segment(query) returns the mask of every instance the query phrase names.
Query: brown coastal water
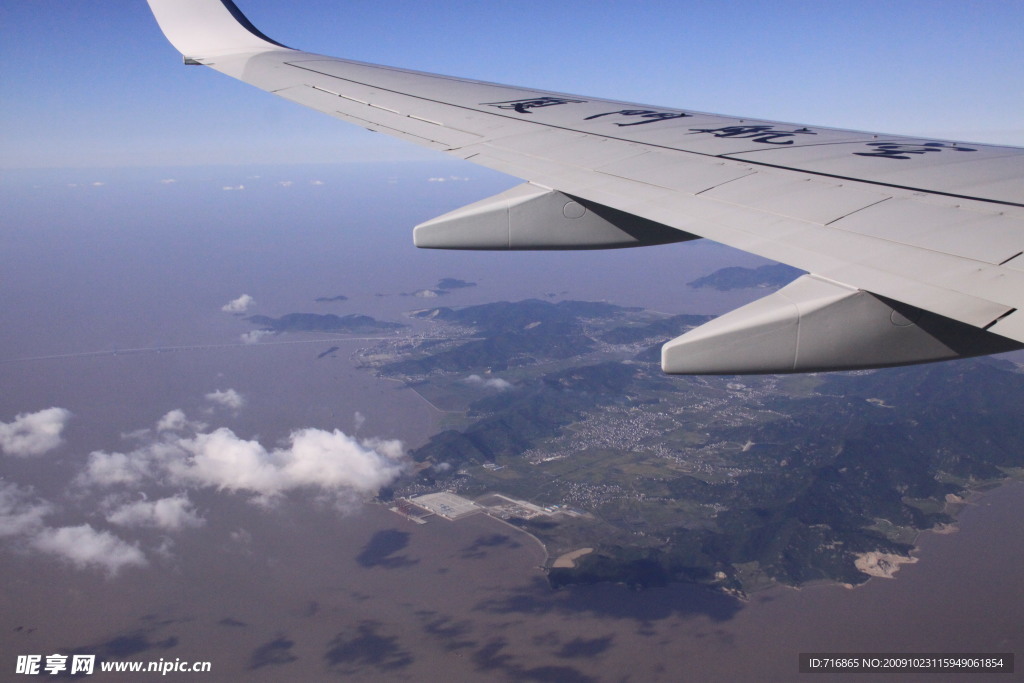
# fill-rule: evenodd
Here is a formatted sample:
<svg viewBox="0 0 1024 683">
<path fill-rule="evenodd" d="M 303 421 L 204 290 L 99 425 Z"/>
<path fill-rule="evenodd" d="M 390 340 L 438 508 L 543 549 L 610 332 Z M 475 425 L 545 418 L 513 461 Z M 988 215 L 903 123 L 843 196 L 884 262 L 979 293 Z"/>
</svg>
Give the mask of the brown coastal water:
<svg viewBox="0 0 1024 683">
<path fill-rule="evenodd" d="M 530 537 L 483 515 L 416 525 L 376 504 L 343 513 L 309 496 L 297 496 L 273 509 L 259 508 L 239 497 L 208 490 L 191 494 L 208 525 L 169 539 L 164 555 L 150 552 L 150 567 L 128 569 L 112 579 L 14 549 L 0 555 L 0 570 L 6 578 L 0 596 L 0 649 L 9 668 L 16 654 L 84 651 L 110 659 L 212 661 L 217 680 L 279 680 L 282 675 L 317 679 L 337 675 L 356 680 L 557 680 L 796 680 L 798 652 L 1012 652 L 1021 648 L 1024 544 L 1019 519 L 1024 506 L 1024 485 L 1013 483 L 975 498 L 962 514 L 958 533 L 921 535 L 917 564 L 904 565 L 894 580 L 876 579 L 854 590 L 828 585 L 764 591 L 743 602 L 684 585 L 638 592 L 611 585 L 550 591 L 540 568 L 545 554 Z M 192 352 L 186 373 L 173 354 L 135 355 L 90 359 L 63 392 L 61 405 L 74 405 L 81 423 L 109 425 L 105 430 L 81 429 L 82 446 L 111 438 L 110 422 L 126 432 L 160 416 L 135 408 L 124 418 L 125 397 L 86 404 L 103 377 L 120 376 L 144 395 L 163 381 L 165 409 L 186 406 L 217 378 L 255 399 L 230 425 L 246 436 L 255 425 L 268 444 L 295 425 L 344 426 L 355 410 L 365 411 L 364 433 L 415 440 L 430 432 L 437 415 L 411 391 L 374 379 L 342 357 L 313 361 L 319 348 L 283 345 L 258 349 Z M 68 360 L 16 365 L 42 378 L 59 375 Z M 157 534 L 136 537 L 150 550 L 160 543 Z M 73 455 L 59 464 L 74 471 Z"/>
<path fill-rule="evenodd" d="M 265 680 L 572 681 L 796 680 L 799 651 L 894 652 L 1022 651 L 1024 591 L 1024 485 L 1011 484 L 978 498 L 963 512 L 958 534 L 921 536 L 918 564 L 903 566 L 895 580 L 874 580 L 854 591 L 835 586 L 767 590 L 744 602 L 684 585 L 636 593 L 612 584 L 551 592 L 539 567 L 544 553 L 531 539 L 486 516 L 416 525 L 377 505 L 341 511 L 314 493 L 297 493 L 273 508 L 256 506 L 243 495 L 207 489 L 187 491 L 206 526 L 177 533 L 112 529 L 147 553 L 148 567 L 129 567 L 113 577 L 41 554 L 20 538 L 1 539 L 0 562 L 0 679 L 11 679 L 18 654 L 95 653 L 102 659 L 211 661 L 209 680 Z M 161 175 L 121 187 L 114 178 L 96 195 L 58 185 L 7 189 L 0 255 L 4 292 L 0 355 L 0 421 L 56 405 L 72 411 L 62 448 L 40 459 L 0 458 L 0 477 L 54 504 L 47 525 L 109 528 L 103 496 L 78 490 L 72 482 L 92 450 L 130 451 L 132 436 L 174 409 L 272 448 L 296 428 L 309 427 L 420 443 L 437 427 L 439 415 L 414 393 L 352 367 L 353 341 L 204 348 L 236 342 L 251 326 L 219 309 L 242 292 L 253 294 L 267 316 L 299 311 L 372 314 L 385 319 L 439 301 L 401 296 L 450 275 L 481 283 L 442 299 L 447 306 L 552 294 L 681 311 L 721 311 L 756 293 L 705 294 L 686 290 L 684 283 L 723 265 L 737 265 L 728 252 L 701 244 L 641 253 L 474 255 L 410 252 L 408 226 L 490 193 L 475 186 L 438 198 L 430 169 L 398 174 L 358 170 L 291 198 L 271 176 L 240 194 L 221 191 L 247 174 L 209 184 L 159 184 Z M 229 388 L 242 393 L 247 405 L 236 413 L 212 410 L 204 394 Z M 319 309 L 312 299 L 343 293 L 351 299 Z M 128 680 L 124 674 L 96 675 L 91 680 Z M 907 680 L 951 680 L 957 677 L 919 676 Z M 334 356 L 317 357 L 334 344 L 341 348 Z M 179 493 L 139 490 L 133 496 Z M 364 206 L 390 207 L 371 216 Z"/>
<path fill-rule="evenodd" d="M 798 652 L 911 652 L 1020 651 L 1023 542 L 1013 531 L 1024 503 L 1024 486 L 1012 485 L 991 493 L 963 516 L 961 533 L 923 538 L 919 564 L 905 568 L 896 581 L 875 580 L 853 591 L 833 586 L 763 592 L 744 604 L 681 585 L 637 593 L 612 585 L 554 592 L 547 590 L 536 564 L 543 557 L 536 545 L 484 516 L 414 525 L 377 506 L 341 520 L 332 514 L 311 515 L 293 510 L 247 522 L 248 539 L 212 550 L 198 537 L 181 542 L 175 563 L 109 581 L 21 558 L 4 558 L 6 582 L 0 643 L 4 654 L 79 650 L 134 660 L 181 659 L 213 661 L 217 680 L 279 680 L 281 676 L 319 678 L 335 673 L 358 680 L 477 680 L 484 676 L 500 680 L 795 680 Z M 928 680 L 957 680 L 957 676 L 928 676 Z"/>
</svg>

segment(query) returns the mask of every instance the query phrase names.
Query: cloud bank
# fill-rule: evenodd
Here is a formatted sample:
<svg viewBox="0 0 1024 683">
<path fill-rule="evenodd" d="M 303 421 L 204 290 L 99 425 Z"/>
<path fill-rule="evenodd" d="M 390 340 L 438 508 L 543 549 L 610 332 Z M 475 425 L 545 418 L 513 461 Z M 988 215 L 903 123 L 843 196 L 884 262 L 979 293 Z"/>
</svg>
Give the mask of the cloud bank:
<svg viewBox="0 0 1024 683">
<path fill-rule="evenodd" d="M 138 485 L 147 482 L 180 487 L 211 488 L 250 495 L 256 503 L 267 504 L 292 491 L 306 489 L 346 498 L 374 494 L 401 474 L 407 466 L 403 445 L 395 440 L 357 439 L 336 429 L 332 431 L 310 428 L 293 431 L 284 445 L 269 450 L 257 441 L 241 438 L 230 429 L 223 427 L 209 431 L 200 431 L 179 411 L 172 411 L 159 420 L 157 433 L 150 442 L 128 453 L 98 451 L 91 453 L 77 483 L 82 486 Z"/>
<path fill-rule="evenodd" d="M 163 415 L 152 428 L 137 430 L 123 436 L 134 448 L 123 451 L 93 450 L 72 483 L 71 493 L 60 507 L 38 497 L 33 489 L 0 479 L 0 539 L 25 549 L 55 557 L 79 569 L 99 570 L 113 576 L 129 567 L 143 567 L 150 563 L 141 541 L 152 557 L 165 556 L 172 542 L 167 536 L 207 524 L 190 497 L 191 491 L 214 490 L 243 496 L 252 504 L 271 506 L 292 492 L 313 492 L 320 501 L 334 502 L 341 509 L 375 493 L 401 475 L 410 464 L 400 440 L 359 439 L 341 431 L 312 428 L 297 429 L 275 447 L 266 447 L 256 439 L 245 439 L 226 427 L 215 428 L 191 419 L 179 408 Z M 44 454 L 61 443 L 60 433 L 72 413 L 58 407 L 19 416 L 11 423 L 0 423 L 0 441 L 5 453 L 23 456 Z M 245 399 L 233 388 L 206 393 L 205 401 L 233 410 L 242 409 Z M 50 525 L 45 518 L 59 511 L 65 516 L 77 512 L 84 517 L 79 524 Z M 105 524 L 141 535 L 138 540 L 127 540 L 101 526 Z M 365 418 L 359 413 L 355 414 L 358 429 Z M 153 531 L 160 533 L 160 543 L 154 546 Z M 164 491 L 150 496 L 139 491 Z"/>
</svg>

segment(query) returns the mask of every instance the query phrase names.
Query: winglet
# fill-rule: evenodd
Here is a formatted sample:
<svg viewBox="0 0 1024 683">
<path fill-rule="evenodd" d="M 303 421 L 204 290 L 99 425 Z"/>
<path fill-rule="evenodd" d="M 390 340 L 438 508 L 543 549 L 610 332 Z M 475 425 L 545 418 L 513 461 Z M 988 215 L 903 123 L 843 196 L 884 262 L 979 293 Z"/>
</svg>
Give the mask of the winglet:
<svg viewBox="0 0 1024 683">
<path fill-rule="evenodd" d="M 162 31 L 175 48 L 184 56 L 186 63 L 198 63 L 201 59 L 231 54 L 271 50 L 290 49 L 264 35 L 246 18 L 231 0 L 148 0 L 151 9 Z"/>
</svg>

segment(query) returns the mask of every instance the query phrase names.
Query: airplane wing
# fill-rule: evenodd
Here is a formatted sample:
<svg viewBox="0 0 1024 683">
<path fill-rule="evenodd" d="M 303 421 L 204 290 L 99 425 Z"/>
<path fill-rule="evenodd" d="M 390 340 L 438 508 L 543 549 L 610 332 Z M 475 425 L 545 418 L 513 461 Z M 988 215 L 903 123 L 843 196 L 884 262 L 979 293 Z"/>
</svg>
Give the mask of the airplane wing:
<svg viewBox="0 0 1024 683">
<path fill-rule="evenodd" d="M 230 0 L 147 0 L 162 30 L 189 64 L 201 64 L 318 111 L 524 179 L 523 185 L 416 226 L 413 239 L 419 247 L 466 249 L 587 249 L 653 245 L 705 237 L 809 272 L 786 287 L 664 344 L 661 363 L 665 372 L 723 374 L 795 372 L 892 366 L 993 353 L 1024 347 L 1024 149 L 879 134 L 725 116 L 481 82 L 364 63 L 298 51 L 271 40 L 254 27 Z"/>
</svg>

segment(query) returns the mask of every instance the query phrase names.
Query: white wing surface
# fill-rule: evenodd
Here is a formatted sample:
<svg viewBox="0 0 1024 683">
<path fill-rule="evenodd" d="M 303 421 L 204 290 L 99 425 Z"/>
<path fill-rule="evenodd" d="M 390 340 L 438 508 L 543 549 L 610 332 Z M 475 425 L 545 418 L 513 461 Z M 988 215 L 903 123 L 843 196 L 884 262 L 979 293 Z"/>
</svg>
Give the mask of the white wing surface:
<svg viewBox="0 0 1024 683">
<path fill-rule="evenodd" d="M 399 137 L 526 180 L 526 184 L 415 227 L 414 239 L 420 247 L 468 249 L 585 249 L 652 245 L 705 237 L 809 272 L 774 294 L 725 315 L 664 345 L 662 364 L 667 373 L 795 372 L 900 365 L 1024 348 L 1024 149 L 887 135 L 731 117 L 473 81 L 322 56 L 287 48 L 259 33 L 230 0 L 148 0 L 163 32 L 189 63 L 205 65 L 277 95 L 366 128 Z"/>
</svg>

